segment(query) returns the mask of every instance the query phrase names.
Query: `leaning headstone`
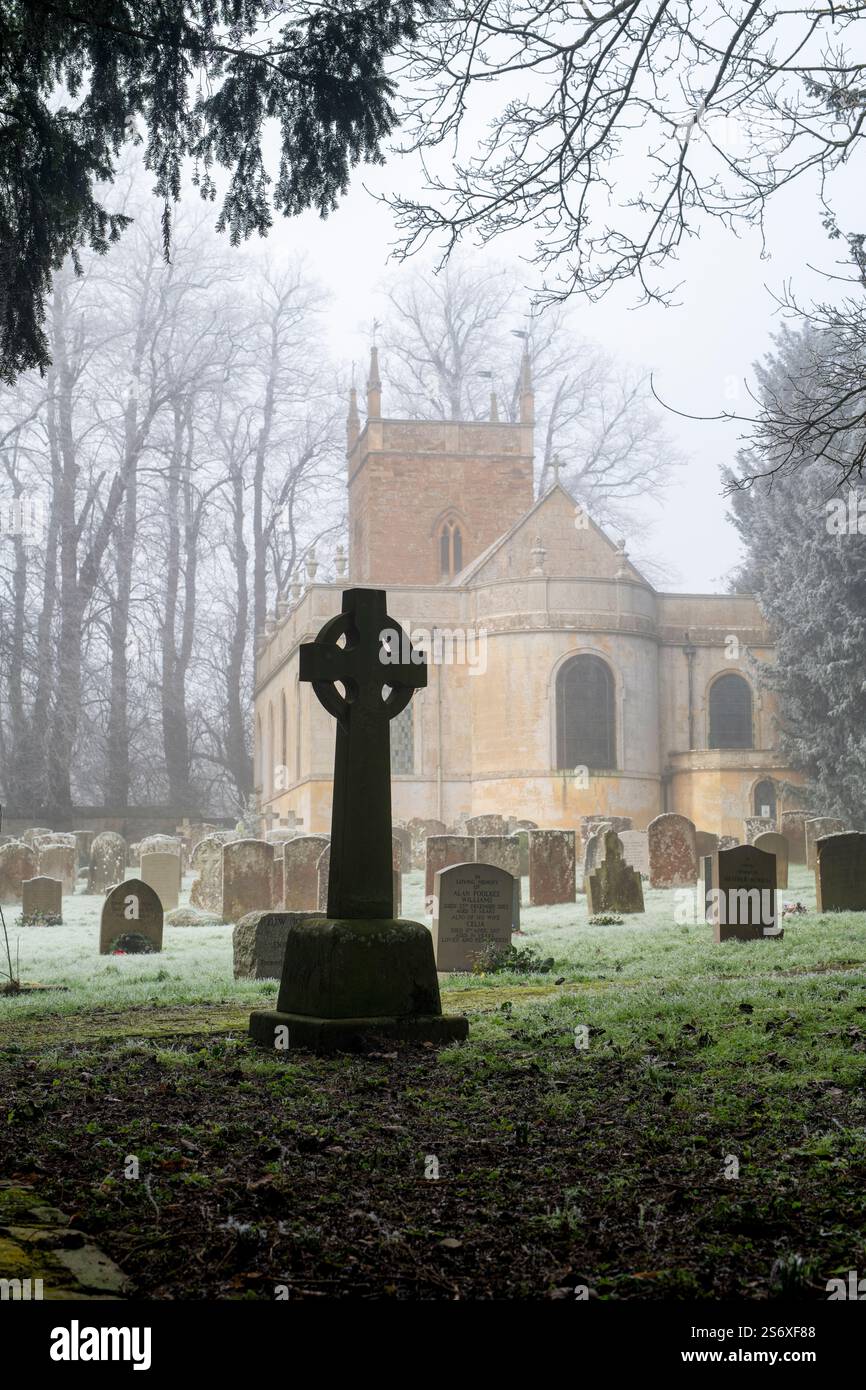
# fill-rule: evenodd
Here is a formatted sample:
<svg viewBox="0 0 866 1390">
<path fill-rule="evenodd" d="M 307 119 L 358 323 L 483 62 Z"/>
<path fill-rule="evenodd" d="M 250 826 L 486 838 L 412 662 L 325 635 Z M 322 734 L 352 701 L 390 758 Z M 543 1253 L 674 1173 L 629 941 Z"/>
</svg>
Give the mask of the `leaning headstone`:
<svg viewBox="0 0 866 1390">
<path fill-rule="evenodd" d="M 102 894 L 113 885 L 119 883 L 124 877 L 127 865 L 127 844 L 122 836 L 112 831 L 105 831 L 96 835 L 91 845 L 91 856 L 88 892 Z"/>
<path fill-rule="evenodd" d="M 327 915 L 289 924 L 276 1010 L 255 1010 L 250 1019 L 250 1034 L 259 1044 L 280 1049 L 307 1047 L 328 1051 L 395 1039 L 443 1044 L 467 1037 L 468 1020 L 443 1015 L 431 935 L 424 925 L 394 917 L 391 823 L 390 721 L 406 708 L 415 690 L 427 684 L 426 660 L 388 614 L 384 590 L 353 588 L 342 593 L 342 611 L 323 626 L 314 641 L 299 645 L 299 675 L 336 721 L 331 843 Z"/>
<path fill-rule="evenodd" d="M 471 971 L 479 955 L 490 946 L 506 949 L 511 943 L 512 924 L 513 878 L 505 870 L 481 863 L 465 863 L 438 870 L 434 878 L 432 939 L 438 972 Z"/>
<path fill-rule="evenodd" d="M 439 870 L 458 863 L 471 862 L 475 857 L 475 837 L 446 834 L 430 835 L 426 841 L 425 884 L 425 900 L 432 905 L 435 875 Z"/>
<path fill-rule="evenodd" d="M 498 814 L 479 814 L 467 818 L 465 824 L 465 833 L 473 837 L 502 836 L 508 834 L 508 824 L 506 818 Z"/>
<path fill-rule="evenodd" d="M 142 881 L 148 884 L 157 893 L 165 913 L 178 906 L 181 880 L 179 855 L 173 852 L 146 852 L 141 854 L 139 875 Z"/>
<path fill-rule="evenodd" d="M 644 878 L 649 878 L 649 849 L 647 832 L 638 830 L 626 830 L 618 832 L 623 848 L 623 856 L 627 864 L 634 869 Z"/>
<path fill-rule="evenodd" d="M 190 903 L 193 907 L 209 913 L 220 913 L 222 905 L 222 855 L 224 842 L 215 835 L 211 835 L 199 840 L 191 854 L 191 867 L 196 874 L 190 889 Z"/>
<path fill-rule="evenodd" d="M 645 910 L 640 874 L 626 863 L 620 837 L 614 830 L 603 832 L 604 854 L 586 880 L 589 915 L 605 912 L 629 914 L 641 913 Z"/>
<path fill-rule="evenodd" d="M 22 898 L 21 917 L 23 925 L 62 925 L 62 884 L 60 880 L 48 877 L 39 876 L 22 881 Z"/>
<path fill-rule="evenodd" d="M 108 894 L 103 904 L 100 925 L 100 954 L 110 954 L 115 952 L 134 953 L 141 951 L 162 951 L 164 914 L 159 898 L 151 887 L 138 878 L 131 878 L 115 885 Z"/>
<path fill-rule="evenodd" d="M 752 816 L 744 818 L 744 839 L 746 844 L 754 844 L 759 835 L 775 832 L 777 828 L 776 822 L 773 817 L 757 816 Z"/>
<path fill-rule="evenodd" d="M 575 871 L 575 834 L 574 830 L 540 829 L 529 832 L 529 906 L 538 906 L 575 901 L 576 892 Z"/>
<path fill-rule="evenodd" d="M 774 856 L 751 845 L 742 845 L 726 851 L 720 851 L 714 856 L 711 907 L 715 941 L 740 940 L 781 939 L 782 932 L 776 925 L 776 865 Z"/>
<path fill-rule="evenodd" d="M 805 825 L 806 820 L 813 818 L 813 812 L 809 810 L 797 809 L 783 812 L 780 816 L 780 830 L 785 836 L 788 841 L 789 849 L 789 864 L 806 865 L 806 848 Z"/>
<path fill-rule="evenodd" d="M 312 912 L 280 912 L 258 911 L 246 915 L 235 926 L 233 932 L 233 968 L 234 978 L 265 979 L 280 979 L 290 924 L 318 915 Z"/>
<path fill-rule="evenodd" d="M 474 860 L 479 863 L 493 866 L 504 870 L 512 877 L 514 896 L 512 919 L 512 931 L 520 932 L 521 880 L 520 844 L 516 835 L 487 835 L 475 837 L 475 847 Z"/>
<path fill-rule="evenodd" d="M 755 847 L 775 856 L 776 860 L 776 883 L 777 889 L 787 889 L 788 885 L 789 852 L 788 841 L 784 834 L 777 832 L 764 832 L 754 841 Z"/>
<path fill-rule="evenodd" d="M 818 912 L 839 911 L 866 911 L 866 834 L 859 832 L 844 832 L 822 837 L 816 842 L 816 892 Z"/>
<path fill-rule="evenodd" d="M 283 905 L 287 911 L 316 911 L 318 907 L 318 884 L 317 865 L 323 851 L 330 841 L 326 835 L 298 836 L 283 847 L 283 860 L 284 888 Z"/>
<path fill-rule="evenodd" d="M 695 830 L 693 822 L 686 817 L 675 813 L 663 813 L 650 822 L 647 830 L 650 860 L 650 882 L 652 888 L 694 887 L 698 876 Z"/>
<path fill-rule="evenodd" d="M 75 845 L 56 844 L 40 840 L 36 843 L 38 874 L 43 877 L 60 880 L 63 891 L 66 895 L 74 893 L 76 885 L 78 869 L 78 851 Z"/>
<path fill-rule="evenodd" d="M 706 856 L 711 856 L 717 852 L 719 848 L 719 836 L 710 832 L 700 831 L 696 831 L 695 839 L 696 843 L 696 853 L 700 863 Z"/>
<path fill-rule="evenodd" d="M 842 820 L 831 817 L 818 817 L 807 820 L 804 825 L 806 844 L 806 864 L 807 868 L 814 870 L 817 864 L 816 849 L 816 841 L 820 838 L 831 835 L 845 832 L 846 828 Z"/>
<path fill-rule="evenodd" d="M 23 841 L 11 840 L 0 848 L 0 904 L 20 902 L 22 895 L 22 885 L 25 880 L 34 878 L 37 873 L 37 857 L 35 851 Z"/>
<path fill-rule="evenodd" d="M 411 857 L 410 861 L 412 870 L 420 870 L 425 868 L 426 858 L 426 841 L 430 836 L 445 834 L 448 829 L 441 820 L 434 818 L 411 818 L 406 827 L 410 837 L 411 851 Z"/>
<path fill-rule="evenodd" d="M 224 923 L 235 923 L 249 912 L 272 909 L 274 847 L 264 841 L 253 839 L 244 839 L 223 845 L 222 889 L 221 917 Z"/>
</svg>

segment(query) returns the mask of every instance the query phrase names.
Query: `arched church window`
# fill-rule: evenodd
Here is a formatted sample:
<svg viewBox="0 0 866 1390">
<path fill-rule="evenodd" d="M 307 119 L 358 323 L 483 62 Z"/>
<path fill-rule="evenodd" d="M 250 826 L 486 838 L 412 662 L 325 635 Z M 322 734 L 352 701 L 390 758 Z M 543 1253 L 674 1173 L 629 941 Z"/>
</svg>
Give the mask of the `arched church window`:
<svg viewBox="0 0 866 1390">
<path fill-rule="evenodd" d="M 263 785 L 263 791 L 266 796 L 272 794 L 274 787 L 274 772 L 273 768 L 274 752 L 274 720 L 273 705 L 269 703 L 268 710 L 267 733 L 267 743 Z"/>
<path fill-rule="evenodd" d="M 613 675 L 607 663 L 592 654 L 581 654 L 572 658 L 562 666 L 557 676 L 556 695 L 557 739 L 557 767 L 571 769 L 581 766 L 598 770 L 616 768 L 615 703 Z"/>
<path fill-rule="evenodd" d="M 440 572 L 443 577 L 452 577 L 463 568 L 462 543 L 462 534 L 459 526 L 455 520 L 449 519 L 444 522 L 441 528 L 439 538 L 439 554 Z"/>
<path fill-rule="evenodd" d="M 737 673 L 727 673 L 715 680 L 710 690 L 709 705 L 710 720 L 709 747 L 721 749 L 753 748 L 752 695 L 748 682 Z"/>
<path fill-rule="evenodd" d="M 287 769 L 288 764 L 287 747 L 287 704 L 284 690 L 281 694 L 281 763 L 284 769 Z M 284 778 L 288 774 L 284 773 Z"/>
<path fill-rule="evenodd" d="M 755 816 L 769 817 L 776 820 L 777 802 L 775 785 L 771 779 L 764 779 L 757 783 L 754 790 L 754 812 Z"/>
<path fill-rule="evenodd" d="M 413 715 L 414 701 L 411 701 L 403 710 L 390 721 L 391 774 L 405 774 L 414 772 L 414 719 Z"/>
</svg>

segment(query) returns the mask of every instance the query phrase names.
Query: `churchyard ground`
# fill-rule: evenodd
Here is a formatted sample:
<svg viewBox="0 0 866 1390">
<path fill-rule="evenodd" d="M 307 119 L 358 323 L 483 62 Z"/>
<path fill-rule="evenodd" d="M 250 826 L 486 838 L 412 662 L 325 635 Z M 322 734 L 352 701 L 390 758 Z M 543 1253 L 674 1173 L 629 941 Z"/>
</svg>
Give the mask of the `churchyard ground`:
<svg viewBox="0 0 866 1390">
<path fill-rule="evenodd" d="M 273 1004 L 277 983 L 232 980 L 231 926 L 167 928 L 161 955 L 97 956 L 99 897 L 65 898 L 63 927 L 16 928 L 14 907 L 5 910 L 13 941 L 20 940 L 21 978 L 67 989 L 0 999 L 0 1172 L 63 1211 L 121 1267 L 136 1298 L 496 1297 L 638 1299 L 827 1299 L 827 1280 L 866 1268 L 866 914 L 815 915 L 812 876 L 797 868 L 781 900 L 801 900 L 810 911 L 785 922 L 785 941 L 712 945 L 710 927 L 672 921 L 673 893 L 646 890 L 647 913 L 616 926 L 589 926 L 585 903 L 523 910 L 524 936 L 514 942 L 555 961 L 547 974 L 454 976 L 442 982 L 444 1012 L 468 1014 L 471 1034 L 466 1044 L 328 1057 L 264 1054 L 245 1038 L 250 1008 Z M 404 915 L 422 919 L 422 874 L 404 879 Z"/>
</svg>

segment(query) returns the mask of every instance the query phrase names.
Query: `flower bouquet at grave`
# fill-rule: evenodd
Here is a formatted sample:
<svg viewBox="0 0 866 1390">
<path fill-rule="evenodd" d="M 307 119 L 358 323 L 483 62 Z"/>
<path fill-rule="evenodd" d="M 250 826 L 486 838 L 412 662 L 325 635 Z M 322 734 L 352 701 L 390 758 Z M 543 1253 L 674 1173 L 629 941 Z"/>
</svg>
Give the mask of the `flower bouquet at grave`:
<svg viewBox="0 0 866 1390">
<path fill-rule="evenodd" d="M 151 941 L 139 933 L 132 932 L 120 935 L 111 942 L 108 953 L 112 955 L 125 954 L 144 954 L 155 953 L 156 949 Z"/>
<path fill-rule="evenodd" d="M 533 947 L 517 948 L 511 945 L 504 948 L 492 943 L 476 954 L 473 960 L 472 973 L 477 975 L 507 971 L 520 974 L 549 973 L 555 964 L 553 957 L 542 960 Z"/>
<path fill-rule="evenodd" d="M 59 914 L 37 911 L 29 914 L 26 918 L 22 915 L 16 919 L 16 925 L 20 926 L 45 927 L 62 925 L 62 916 Z"/>
<path fill-rule="evenodd" d="M 808 910 L 801 902 L 797 901 L 796 903 L 787 902 L 783 904 L 782 915 L 783 918 L 790 917 L 794 915 L 806 914 Z"/>
<path fill-rule="evenodd" d="M 607 913 L 603 912 L 594 914 L 588 918 L 588 924 L 593 925 L 622 925 L 624 919 L 620 916 L 614 913 Z"/>
</svg>

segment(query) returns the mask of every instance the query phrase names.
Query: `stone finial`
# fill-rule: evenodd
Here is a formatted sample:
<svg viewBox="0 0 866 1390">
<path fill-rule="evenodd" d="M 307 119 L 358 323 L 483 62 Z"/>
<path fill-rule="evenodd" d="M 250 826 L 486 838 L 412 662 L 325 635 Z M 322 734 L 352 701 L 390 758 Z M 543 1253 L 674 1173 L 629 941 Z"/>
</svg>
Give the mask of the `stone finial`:
<svg viewBox="0 0 866 1390">
<path fill-rule="evenodd" d="M 297 571 L 293 576 L 290 589 L 291 601 L 296 604 L 300 599 L 302 592 L 302 585 Z"/>
<path fill-rule="evenodd" d="M 629 565 L 625 539 L 621 538 L 617 543 L 618 559 L 618 567 L 615 576 L 616 579 L 621 579 L 629 577 Z"/>
<path fill-rule="evenodd" d="M 536 575 L 543 575 L 545 572 L 544 567 L 546 556 L 546 549 L 543 547 L 540 535 L 536 535 L 535 539 L 535 543 L 531 551 L 531 556 L 533 563 L 531 574 Z"/>
<path fill-rule="evenodd" d="M 347 571 L 347 560 L 344 548 L 342 544 L 338 544 L 336 548 L 334 562 L 335 573 L 338 580 L 345 578 Z"/>
<path fill-rule="evenodd" d="M 369 375 L 367 385 L 367 417 L 376 419 L 381 418 L 381 381 L 379 372 L 378 349 L 375 345 L 371 347 Z"/>
<path fill-rule="evenodd" d="M 309 551 L 306 561 L 306 574 L 308 583 L 312 584 L 315 580 L 319 564 L 315 554 L 314 548 Z"/>
<path fill-rule="evenodd" d="M 276 618 L 279 623 L 285 618 L 290 606 L 285 592 L 281 591 L 278 595 L 276 605 Z"/>
</svg>

